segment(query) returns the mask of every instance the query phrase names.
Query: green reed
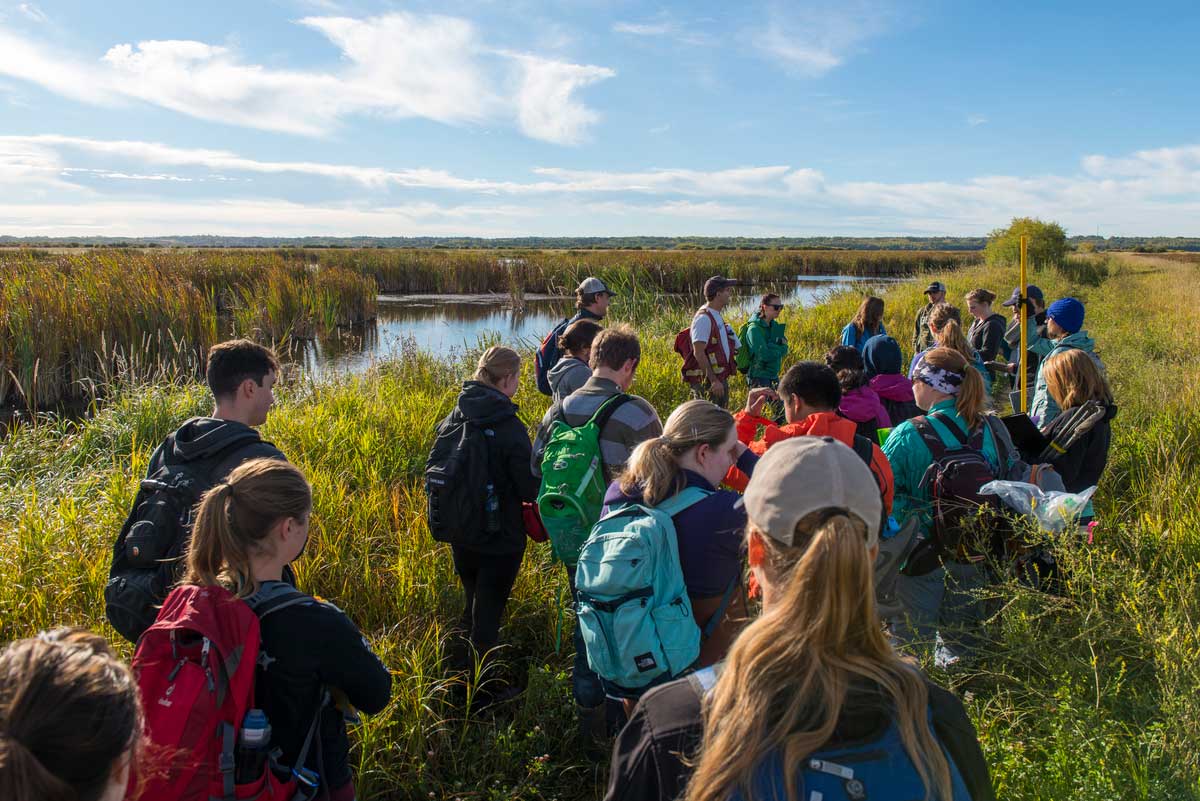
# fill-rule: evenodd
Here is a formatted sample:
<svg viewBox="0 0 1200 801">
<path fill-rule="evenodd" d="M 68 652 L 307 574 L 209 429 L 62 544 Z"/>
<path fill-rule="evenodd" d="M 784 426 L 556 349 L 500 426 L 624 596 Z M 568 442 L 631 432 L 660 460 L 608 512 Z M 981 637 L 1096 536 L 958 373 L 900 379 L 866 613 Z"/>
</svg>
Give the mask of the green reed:
<svg viewBox="0 0 1200 801">
<path fill-rule="evenodd" d="M 1194 499 L 1200 480 L 1200 363 L 1185 332 L 1200 326 L 1200 282 L 1193 264 L 1114 263 L 1096 286 L 1068 272 L 1040 272 L 1033 277 L 1051 299 L 1072 293 L 1088 303 L 1087 329 L 1097 338 L 1119 403 L 1110 462 L 1096 502 L 1101 525 L 1094 546 L 1059 537 L 1055 546 L 1070 589 L 1064 598 L 1034 593 L 1007 579 L 989 590 L 1002 610 L 988 625 L 988 655 L 975 670 L 936 677 L 961 694 L 978 729 L 1000 797 L 1008 799 L 1183 799 L 1200 797 L 1200 506 Z M 414 347 L 360 376 L 285 385 L 263 432 L 306 472 L 314 487 L 313 540 L 298 566 L 300 586 L 336 601 L 362 628 L 395 676 L 393 703 L 354 732 L 353 758 L 363 799 L 597 799 L 603 792 L 606 766 L 589 762 L 573 742 L 569 641 L 556 653 L 557 600 L 565 580 L 542 546 L 530 546 L 507 613 L 500 671 L 528 687 L 520 700 L 485 715 L 454 701 L 460 682 L 442 664 L 443 638 L 459 614 L 460 594 L 447 548 L 431 541 L 425 522 L 421 475 L 434 424 L 449 410 L 477 352 L 437 359 Z M 103 619 L 101 595 L 112 545 L 153 447 L 181 420 L 212 408 L 204 388 L 192 382 L 121 389 L 88 421 L 54 420 L 14 429 L 0 451 L 0 640 L 62 623 L 84 625 L 115 637 Z M 635 304 L 618 299 L 611 314 L 636 323 L 645 348 L 633 391 L 647 397 L 663 415 L 687 397 L 669 341 L 691 316 L 681 299 L 645 292 Z M 792 346 L 789 361 L 823 355 L 859 303 L 858 293 L 842 291 L 818 307 L 785 310 Z M 885 322 L 909 355 L 911 322 L 923 299 L 918 280 L 888 288 Z M 952 302 L 979 285 L 1005 295 L 1015 281 L 1011 271 L 975 266 L 944 275 Z M 517 400 L 523 421 L 533 427 L 546 407 L 527 365 Z"/>
</svg>

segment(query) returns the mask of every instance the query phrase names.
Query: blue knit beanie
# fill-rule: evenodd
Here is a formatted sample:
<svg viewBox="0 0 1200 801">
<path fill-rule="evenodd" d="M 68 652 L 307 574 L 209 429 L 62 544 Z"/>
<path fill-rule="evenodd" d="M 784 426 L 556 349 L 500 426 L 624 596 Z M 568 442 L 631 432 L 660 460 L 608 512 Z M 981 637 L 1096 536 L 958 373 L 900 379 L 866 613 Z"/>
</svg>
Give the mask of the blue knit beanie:
<svg viewBox="0 0 1200 801">
<path fill-rule="evenodd" d="M 1046 313 L 1048 319 L 1052 319 L 1064 330 L 1069 333 L 1077 333 L 1083 326 L 1085 311 L 1084 305 L 1077 299 L 1069 297 L 1058 300 L 1051 304 Z"/>
<path fill-rule="evenodd" d="M 872 337 L 865 343 L 862 354 L 867 376 L 898 374 L 902 373 L 902 358 L 899 345 L 891 336 L 884 334 Z"/>
</svg>

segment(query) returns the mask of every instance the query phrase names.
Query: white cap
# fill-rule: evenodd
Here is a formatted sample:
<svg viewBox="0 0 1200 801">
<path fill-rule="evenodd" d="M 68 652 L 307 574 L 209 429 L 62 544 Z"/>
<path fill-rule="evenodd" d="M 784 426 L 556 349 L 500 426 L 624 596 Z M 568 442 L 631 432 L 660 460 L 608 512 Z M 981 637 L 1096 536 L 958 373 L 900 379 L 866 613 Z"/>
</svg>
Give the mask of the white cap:
<svg viewBox="0 0 1200 801">
<path fill-rule="evenodd" d="M 832 437 L 802 435 L 772 445 L 757 464 L 744 496 L 744 502 L 750 520 L 756 527 L 776 541 L 792 546 L 797 523 L 811 513 L 828 508 L 843 509 L 862 520 L 868 528 L 867 547 L 873 547 L 878 541 L 882 504 L 879 486 L 871 470 L 854 450 Z"/>
<path fill-rule="evenodd" d="M 603 292 L 612 295 L 616 294 L 603 283 L 600 278 L 592 277 L 587 277 L 580 284 L 577 291 L 584 294 L 591 293 L 598 293 Z"/>
</svg>

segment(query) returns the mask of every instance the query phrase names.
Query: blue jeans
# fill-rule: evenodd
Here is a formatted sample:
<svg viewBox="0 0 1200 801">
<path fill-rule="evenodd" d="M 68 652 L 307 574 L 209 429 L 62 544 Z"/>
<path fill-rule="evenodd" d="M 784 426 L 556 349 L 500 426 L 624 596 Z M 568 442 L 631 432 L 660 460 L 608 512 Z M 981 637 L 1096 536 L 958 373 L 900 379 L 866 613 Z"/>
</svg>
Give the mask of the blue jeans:
<svg viewBox="0 0 1200 801">
<path fill-rule="evenodd" d="M 982 643 L 981 623 L 987 616 L 986 602 L 974 593 L 992 582 L 989 571 L 985 563 L 948 563 L 923 576 L 914 577 L 902 574 L 897 578 L 896 595 L 902 609 L 901 616 L 892 621 L 892 633 L 899 643 L 926 650 L 934 649 L 936 663 L 942 667 L 973 655 Z"/>
<path fill-rule="evenodd" d="M 595 708 L 605 703 L 605 693 L 600 678 L 588 665 L 585 643 L 576 617 L 573 626 L 572 638 L 575 651 L 572 681 L 573 696 L 577 705 L 588 708 Z M 572 602 L 576 602 L 575 567 L 566 567 Z"/>
</svg>

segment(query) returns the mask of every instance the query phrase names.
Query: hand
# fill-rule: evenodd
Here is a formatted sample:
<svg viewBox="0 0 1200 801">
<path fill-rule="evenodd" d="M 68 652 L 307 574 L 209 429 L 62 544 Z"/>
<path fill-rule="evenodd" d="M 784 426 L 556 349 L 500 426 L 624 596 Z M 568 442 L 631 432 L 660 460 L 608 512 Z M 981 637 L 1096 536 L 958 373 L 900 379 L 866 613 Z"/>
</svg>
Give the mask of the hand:
<svg viewBox="0 0 1200 801">
<path fill-rule="evenodd" d="M 738 441 L 735 446 L 735 461 L 740 459 L 741 455 L 745 453 L 748 449 L 748 447 L 744 442 Z"/>
<path fill-rule="evenodd" d="M 751 389 L 747 397 L 745 411 L 752 416 L 761 416 L 761 409 L 765 402 L 777 399 L 777 394 L 772 389 L 765 387 Z"/>
<path fill-rule="evenodd" d="M 710 390 L 713 395 L 723 398 L 726 394 L 726 384 L 720 381 L 712 381 L 710 384 Z"/>
</svg>

